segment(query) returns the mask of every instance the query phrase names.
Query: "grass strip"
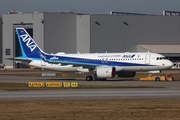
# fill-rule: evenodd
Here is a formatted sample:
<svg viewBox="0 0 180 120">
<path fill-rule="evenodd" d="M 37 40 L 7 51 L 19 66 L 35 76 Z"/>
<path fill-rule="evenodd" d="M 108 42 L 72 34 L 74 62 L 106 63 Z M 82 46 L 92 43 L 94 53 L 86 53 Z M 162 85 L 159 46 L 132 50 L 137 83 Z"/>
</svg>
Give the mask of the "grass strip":
<svg viewBox="0 0 180 120">
<path fill-rule="evenodd" d="M 159 99 L 136 99 L 104 100 L 105 99 L 97 100 L 41 100 L 27 101 L 29 100 L 23 101 L 0 101 L 0 109 L 1 107 L 0 118 L 2 120 L 57 120 L 179 120 L 180 116 L 179 112 L 180 108 L 180 99 L 165 99 L 161 98 Z"/>
</svg>

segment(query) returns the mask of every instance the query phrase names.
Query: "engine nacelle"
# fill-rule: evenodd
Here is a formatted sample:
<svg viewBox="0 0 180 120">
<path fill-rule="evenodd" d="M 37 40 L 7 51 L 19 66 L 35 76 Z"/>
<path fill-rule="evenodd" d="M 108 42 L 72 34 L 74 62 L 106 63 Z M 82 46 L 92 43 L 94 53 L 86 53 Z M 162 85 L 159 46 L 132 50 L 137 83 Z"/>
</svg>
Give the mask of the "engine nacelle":
<svg viewBox="0 0 180 120">
<path fill-rule="evenodd" d="M 115 67 L 99 67 L 98 66 L 97 71 L 96 73 L 98 78 L 111 78 L 115 77 L 116 73 L 116 71 Z"/>
<path fill-rule="evenodd" d="M 134 77 L 136 74 L 136 72 L 126 71 L 120 71 L 118 72 L 117 73 L 118 77 Z"/>
</svg>

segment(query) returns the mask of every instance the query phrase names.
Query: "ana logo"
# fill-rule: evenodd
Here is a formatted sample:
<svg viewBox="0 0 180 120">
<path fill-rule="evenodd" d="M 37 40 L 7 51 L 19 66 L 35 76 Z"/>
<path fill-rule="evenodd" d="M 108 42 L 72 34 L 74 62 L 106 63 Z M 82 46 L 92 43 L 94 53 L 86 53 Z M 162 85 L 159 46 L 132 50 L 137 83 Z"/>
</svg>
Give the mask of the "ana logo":
<svg viewBox="0 0 180 120">
<path fill-rule="evenodd" d="M 136 55 L 134 54 L 132 55 L 123 55 L 122 58 L 132 58 Z"/>
<path fill-rule="evenodd" d="M 34 51 L 35 48 L 37 47 L 32 40 L 27 34 L 22 35 L 19 37 L 21 37 L 23 42 L 25 42 L 27 47 L 30 48 L 31 52 Z"/>
<path fill-rule="evenodd" d="M 52 60 L 58 60 L 59 58 L 55 56 L 50 58 Z"/>
</svg>

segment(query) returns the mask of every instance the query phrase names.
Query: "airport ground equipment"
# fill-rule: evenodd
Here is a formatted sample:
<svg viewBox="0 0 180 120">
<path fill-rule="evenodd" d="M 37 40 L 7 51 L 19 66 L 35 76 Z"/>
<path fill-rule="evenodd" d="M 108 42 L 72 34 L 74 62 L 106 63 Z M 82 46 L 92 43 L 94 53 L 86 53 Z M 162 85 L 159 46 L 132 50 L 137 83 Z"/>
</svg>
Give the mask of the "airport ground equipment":
<svg viewBox="0 0 180 120">
<path fill-rule="evenodd" d="M 2 68 L 2 70 L 5 66 L 5 64 L 1 64 L 0 62 L 0 68 Z"/>
<path fill-rule="evenodd" d="M 141 76 L 140 81 L 174 81 L 174 79 L 171 73 L 166 73 L 165 75 L 155 76 L 151 74 L 147 77 L 142 77 Z"/>
</svg>

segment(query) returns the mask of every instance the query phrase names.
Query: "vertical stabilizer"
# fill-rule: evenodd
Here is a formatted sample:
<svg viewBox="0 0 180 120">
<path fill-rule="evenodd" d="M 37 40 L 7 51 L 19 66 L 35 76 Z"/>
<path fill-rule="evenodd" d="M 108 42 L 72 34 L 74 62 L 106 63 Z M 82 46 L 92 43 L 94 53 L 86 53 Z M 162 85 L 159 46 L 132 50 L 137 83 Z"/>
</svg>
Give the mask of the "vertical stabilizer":
<svg viewBox="0 0 180 120">
<path fill-rule="evenodd" d="M 16 33 L 18 37 L 18 40 L 20 44 L 20 46 L 22 53 L 23 57 L 32 58 L 36 58 L 38 59 L 42 57 L 39 55 L 43 55 L 44 52 L 43 52 L 31 37 L 24 28 L 16 28 Z"/>
</svg>

